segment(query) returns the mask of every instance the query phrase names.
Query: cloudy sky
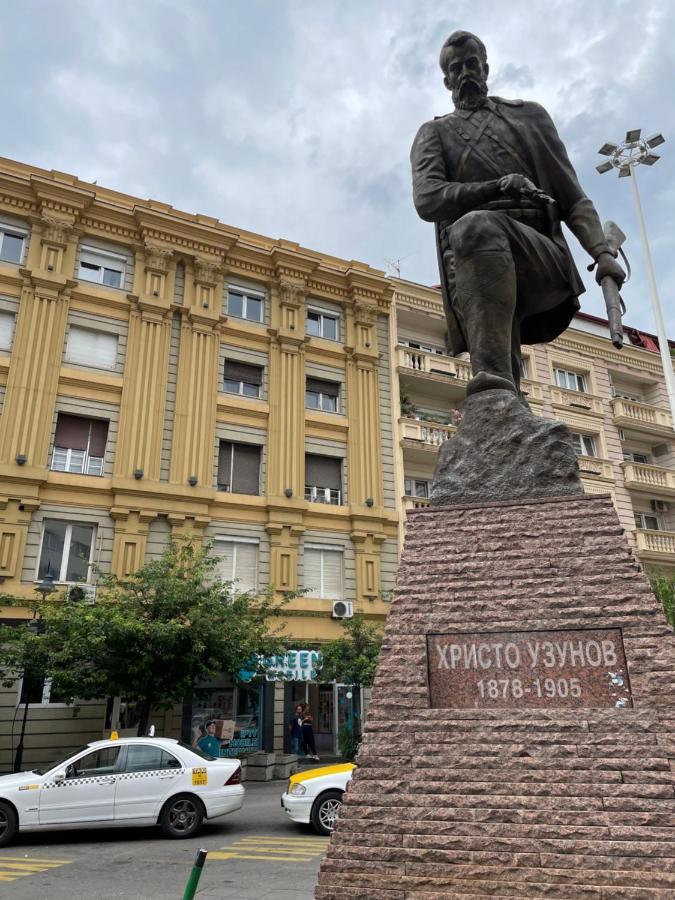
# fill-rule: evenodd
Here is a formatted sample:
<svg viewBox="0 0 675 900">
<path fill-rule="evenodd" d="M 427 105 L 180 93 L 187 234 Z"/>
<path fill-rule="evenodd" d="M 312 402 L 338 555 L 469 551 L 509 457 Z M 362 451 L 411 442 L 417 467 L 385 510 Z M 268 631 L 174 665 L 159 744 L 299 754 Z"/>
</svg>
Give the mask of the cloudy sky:
<svg viewBox="0 0 675 900">
<path fill-rule="evenodd" d="M 595 173 L 598 147 L 607 140 L 619 141 L 628 128 L 641 127 L 646 135 L 661 130 L 667 139 L 658 165 L 640 170 L 642 197 L 669 334 L 675 338 L 675 104 L 672 96 L 675 71 L 675 4 L 666 0 L 509 0 L 455 0 L 451 3 L 407 0 L 121 0 L 0 0 L 0 71 L 4 88 L 0 155 L 67 172 L 143 198 L 154 197 L 182 209 L 212 215 L 233 226 L 294 240 L 309 247 L 391 271 L 390 262 L 399 261 L 402 277 L 425 283 L 438 283 L 432 228 L 418 220 L 410 199 L 409 148 L 420 123 L 451 108 L 437 65 L 439 45 L 457 27 L 479 33 L 489 49 L 492 94 L 538 100 L 552 113 L 584 186 L 604 219 L 614 218 L 626 233 L 635 276 L 624 291 L 630 324 L 654 331 L 642 253 L 629 180 Z M 586 311 L 602 315 L 602 296 L 589 277 L 582 302 Z"/>
</svg>

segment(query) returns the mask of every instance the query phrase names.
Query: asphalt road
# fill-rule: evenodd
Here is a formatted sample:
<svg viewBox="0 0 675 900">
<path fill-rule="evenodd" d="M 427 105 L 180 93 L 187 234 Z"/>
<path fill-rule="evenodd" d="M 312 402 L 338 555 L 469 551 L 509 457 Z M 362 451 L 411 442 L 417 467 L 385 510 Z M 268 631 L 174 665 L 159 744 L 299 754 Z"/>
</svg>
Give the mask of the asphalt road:
<svg viewBox="0 0 675 900">
<path fill-rule="evenodd" d="M 209 851 L 196 898 L 203 900 L 311 900 L 320 860 L 328 839 L 317 837 L 310 828 L 293 824 L 279 805 L 285 782 L 247 783 L 244 809 L 205 825 L 196 839 L 172 840 L 163 837 L 158 829 L 147 828 L 49 832 L 20 835 L 8 846 L 0 850 L 0 896 L 5 900 L 34 900 L 47 897 L 51 900 L 111 900 L 118 898 L 137 900 L 181 900 L 198 848 L 203 847 Z"/>
</svg>

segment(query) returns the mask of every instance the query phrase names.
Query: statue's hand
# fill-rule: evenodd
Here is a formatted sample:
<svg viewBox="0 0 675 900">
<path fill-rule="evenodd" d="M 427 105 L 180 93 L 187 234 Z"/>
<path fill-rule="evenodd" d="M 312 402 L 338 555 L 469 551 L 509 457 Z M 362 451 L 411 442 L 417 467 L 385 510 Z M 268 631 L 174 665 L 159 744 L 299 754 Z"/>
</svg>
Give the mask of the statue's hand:
<svg viewBox="0 0 675 900">
<path fill-rule="evenodd" d="M 499 179 L 498 184 L 500 191 L 508 196 L 520 199 L 526 199 L 537 203 L 543 206 L 553 204 L 555 201 L 534 184 L 530 179 L 525 176 L 518 174 L 510 174 Z"/>
<path fill-rule="evenodd" d="M 610 252 L 604 252 L 598 255 L 596 262 L 597 264 L 595 279 L 599 285 L 604 277 L 609 276 L 615 281 L 619 289 L 620 289 L 626 277 L 626 273 Z"/>
</svg>

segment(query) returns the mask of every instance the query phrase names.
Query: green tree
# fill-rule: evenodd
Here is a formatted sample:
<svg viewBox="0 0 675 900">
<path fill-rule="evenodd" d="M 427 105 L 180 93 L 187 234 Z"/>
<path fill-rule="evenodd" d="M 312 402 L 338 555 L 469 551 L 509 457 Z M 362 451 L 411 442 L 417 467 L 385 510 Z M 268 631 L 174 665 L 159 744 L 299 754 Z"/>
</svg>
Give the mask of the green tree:
<svg viewBox="0 0 675 900">
<path fill-rule="evenodd" d="M 667 619 L 671 626 L 675 627 L 675 576 L 661 573 L 653 573 L 649 575 L 652 588 L 657 599 L 661 602 Z"/>
<path fill-rule="evenodd" d="M 282 652 L 281 625 L 273 623 L 283 608 L 275 602 L 272 588 L 261 598 L 234 591 L 232 585 L 215 576 L 217 561 L 206 548 L 187 543 L 170 545 L 159 560 L 148 562 L 136 572 L 124 577 L 109 575 L 101 578 L 94 605 L 60 598 L 37 601 L 37 612 L 45 628 L 39 637 L 22 627 L 11 638 L 2 660 L 6 679 L 10 670 L 20 670 L 31 640 L 54 690 L 66 702 L 120 695 L 138 704 L 140 717 L 138 735 L 146 733 L 152 709 L 167 709 L 187 696 L 197 683 L 223 672 L 234 674 L 259 653 L 267 655 Z"/>
<path fill-rule="evenodd" d="M 355 746 L 361 733 L 362 712 L 360 708 L 361 687 L 369 687 L 373 684 L 383 637 L 383 631 L 380 625 L 369 622 L 363 613 L 357 613 L 353 618 L 341 620 L 344 635 L 328 643 L 321 649 L 322 661 L 322 679 L 328 681 L 332 680 L 353 685 L 354 721 L 351 738 L 345 731 L 340 744 L 344 754 L 347 742 Z M 353 755 L 352 751 L 348 751 L 346 755 Z"/>
</svg>

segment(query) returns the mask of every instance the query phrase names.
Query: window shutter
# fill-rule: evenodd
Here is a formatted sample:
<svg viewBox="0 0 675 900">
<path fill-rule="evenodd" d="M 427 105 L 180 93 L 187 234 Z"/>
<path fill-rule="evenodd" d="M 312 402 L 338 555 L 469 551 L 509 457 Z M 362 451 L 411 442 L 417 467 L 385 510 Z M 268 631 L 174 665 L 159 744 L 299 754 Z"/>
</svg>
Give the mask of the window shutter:
<svg viewBox="0 0 675 900">
<path fill-rule="evenodd" d="M 1 311 L 0 312 L 0 349 L 4 350 L 8 350 L 11 348 L 14 329 L 15 318 L 13 314 Z"/>
<path fill-rule="evenodd" d="M 57 423 L 54 442 L 56 446 L 69 449 L 85 451 L 88 445 L 90 420 L 85 418 L 63 413 L 59 413 Z"/>
<path fill-rule="evenodd" d="M 310 454 L 306 454 L 305 463 L 305 482 L 307 485 L 332 489 L 333 490 L 341 491 L 341 460 L 334 458 Z"/>
<path fill-rule="evenodd" d="M 232 442 L 221 440 L 219 446 L 218 469 L 218 488 L 222 490 L 231 490 L 232 486 L 230 482 L 231 456 L 232 452 Z"/>
<path fill-rule="evenodd" d="M 109 425 L 109 421 L 96 419 L 90 421 L 91 428 L 89 442 L 89 455 L 95 457 L 104 457 Z"/>
<path fill-rule="evenodd" d="M 224 380 L 240 381 L 252 384 L 262 385 L 262 367 L 247 364 L 236 361 L 226 361 L 224 365 Z"/>
<path fill-rule="evenodd" d="M 235 590 L 239 592 L 244 592 L 249 591 L 255 593 L 258 591 L 258 547 L 257 543 L 246 543 L 237 541 L 233 543 L 235 555 Z"/>
<path fill-rule="evenodd" d="M 255 445 L 241 444 L 234 444 L 233 483 L 231 489 L 235 493 L 259 494 L 260 468 L 260 447 Z"/>
<path fill-rule="evenodd" d="M 310 596 L 321 597 L 321 550 L 310 548 L 305 548 L 303 559 L 304 571 L 303 582 L 304 586 L 308 591 Z"/>
<path fill-rule="evenodd" d="M 339 384 L 337 383 L 311 377 L 307 377 L 306 384 L 306 390 L 317 393 L 321 393 L 328 396 L 337 398 L 339 393 Z"/>
<path fill-rule="evenodd" d="M 219 560 L 216 566 L 215 571 L 220 578 L 225 581 L 232 581 L 234 574 L 233 568 L 234 566 L 234 542 L 230 541 L 214 541 L 214 554 Z"/>
<path fill-rule="evenodd" d="M 343 553 L 339 551 L 327 550 L 321 551 L 323 555 L 324 597 L 335 600 L 339 600 L 343 599 Z"/>
<path fill-rule="evenodd" d="M 99 368 L 114 368 L 117 355 L 117 335 L 100 332 L 89 329 L 71 325 L 69 331 L 66 353 L 67 361 Z"/>
</svg>

